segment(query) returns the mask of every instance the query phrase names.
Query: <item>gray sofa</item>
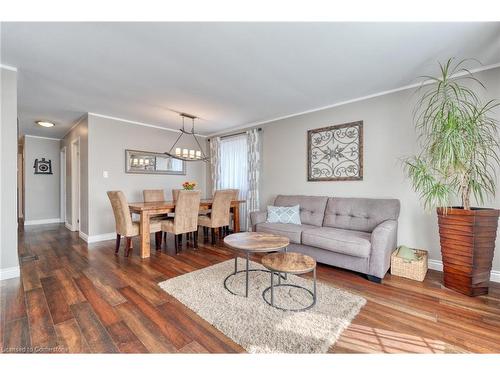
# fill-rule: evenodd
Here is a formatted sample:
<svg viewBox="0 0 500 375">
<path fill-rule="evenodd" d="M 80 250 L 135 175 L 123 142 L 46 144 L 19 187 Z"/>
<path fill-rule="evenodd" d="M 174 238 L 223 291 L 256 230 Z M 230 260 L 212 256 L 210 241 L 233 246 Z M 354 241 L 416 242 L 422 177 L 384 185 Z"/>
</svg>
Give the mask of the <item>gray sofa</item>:
<svg viewBox="0 0 500 375">
<path fill-rule="evenodd" d="M 390 255 L 397 245 L 397 229 L 400 206 L 399 199 L 342 198 L 321 196 L 279 195 L 274 202 L 274 206 L 293 206 L 298 204 L 300 208 L 301 225 L 276 223 L 266 223 L 267 211 L 257 211 L 250 214 L 251 223 L 254 231 L 271 233 L 286 236 L 291 240 L 287 251 L 294 251 L 310 255 L 319 262 L 347 269 L 366 274 L 369 280 L 380 283 L 390 266 Z"/>
</svg>

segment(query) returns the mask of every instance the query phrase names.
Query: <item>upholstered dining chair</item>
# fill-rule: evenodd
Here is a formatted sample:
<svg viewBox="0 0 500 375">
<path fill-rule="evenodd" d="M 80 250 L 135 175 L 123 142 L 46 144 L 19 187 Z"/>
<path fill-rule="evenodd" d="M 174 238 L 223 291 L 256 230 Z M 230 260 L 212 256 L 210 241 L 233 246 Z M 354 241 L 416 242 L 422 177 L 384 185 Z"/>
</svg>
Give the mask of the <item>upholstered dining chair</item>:
<svg viewBox="0 0 500 375">
<path fill-rule="evenodd" d="M 215 192 L 210 215 L 204 216 L 200 216 L 198 219 L 198 224 L 203 227 L 204 233 L 204 241 L 208 240 L 208 229 L 211 229 L 212 244 L 215 244 L 215 230 L 218 229 L 219 233 L 222 234 L 223 227 L 229 226 L 230 216 L 230 207 L 234 192 L 227 190 L 219 190 Z"/>
<path fill-rule="evenodd" d="M 161 202 L 165 201 L 165 197 L 164 190 L 162 189 L 146 189 L 144 190 L 143 191 L 143 196 L 144 202 Z M 169 217 L 174 216 L 171 214 L 161 214 L 157 215 L 153 215 L 154 219 L 164 220 L 168 218 Z"/>
<path fill-rule="evenodd" d="M 238 189 L 227 189 L 227 190 L 232 192 L 232 201 L 236 201 L 239 200 L 239 196 L 240 190 Z M 234 230 L 234 216 L 230 209 L 230 223 L 233 222 L 233 232 Z M 225 235 L 230 233 L 229 226 L 229 225 L 224 228 Z"/>
<path fill-rule="evenodd" d="M 179 192 L 183 190 L 184 189 L 172 189 L 172 198 L 174 202 L 177 201 L 179 194 Z"/>
<path fill-rule="evenodd" d="M 198 234 L 198 221 L 200 201 L 200 191 L 179 191 L 175 207 L 175 215 L 173 219 L 162 221 L 161 228 L 163 232 L 174 234 L 175 238 L 175 250 L 176 255 L 182 247 L 182 234 L 193 234 L 193 248 L 197 248 Z M 167 245 L 167 241 L 165 241 L 165 250 Z"/>
<path fill-rule="evenodd" d="M 126 237 L 126 243 L 125 256 L 128 256 L 133 247 L 132 246 L 132 237 L 138 236 L 140 233 L 140 227 L 139 222 L 133 221 L 131 215 L 126 197 L 122 191 L 108 191 L 107 194 L 112 207 L 115 219 L 117 236 L 116 241 L 115 254 L 117 254 L 119 250 L 121 238 L 122 236 Z M 158 251 L 161 247 L 161 222 L 158 220 L 152 219 L 150 225 L 150 233 L 155 233 L 156 248 Z"/>
<path fill-rule="evenodd" d="M 143 190 L 143 194 L 144 202 L 158 202 L 165 201 L 164 190 L 162 189 L 145 189 L 147 190 Z"/>
</svg>

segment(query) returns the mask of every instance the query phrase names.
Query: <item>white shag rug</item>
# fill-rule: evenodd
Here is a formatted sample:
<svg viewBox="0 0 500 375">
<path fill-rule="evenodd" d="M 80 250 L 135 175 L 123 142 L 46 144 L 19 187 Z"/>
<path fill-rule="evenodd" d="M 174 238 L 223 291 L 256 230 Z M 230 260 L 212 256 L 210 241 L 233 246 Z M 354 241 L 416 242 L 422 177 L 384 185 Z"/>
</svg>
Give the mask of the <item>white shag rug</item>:
<svg viewBox="0 0 500 375">
<path fill-rule="evenodd" d="M 249 298 L 244 298 L 245 280 L 245 272 L 239 273 L 228 280 L 227 286 L 239 295 L 233 295 L 225 289 L 223 284 L 225 277 L 234 271 L 234 260 L 229 260 L 224 262 L 161 282 L 159 286 L 207 321 L 250 353 L 326 353 L 331 345 L 335 343 L 344 329 L 347 328 L 366 302 L 364 298 L 320 282 L 317 283 L 317 303 L 311 309 L 300 312 L 283 311 L 270 306 L 262 299 L 262 291 L 270 285 L 270 273 L 258 272 L 250 272 Z M 311 295 L 302 290 L 285 286 L 275 289 L 275 304 L 287 308 L 306 307 L 312 300 Z M 289 274 L 286 283 L 300 285 L 312 290 L 312 280 Z M 250 269 L 265 269 L 262 265 L 250 261 Z M 245 266 L 244 259 L 238 258 L 238 270 L 243 270 Z M 268 300 L 271 295 L 267 292 Z"/>
</svg>

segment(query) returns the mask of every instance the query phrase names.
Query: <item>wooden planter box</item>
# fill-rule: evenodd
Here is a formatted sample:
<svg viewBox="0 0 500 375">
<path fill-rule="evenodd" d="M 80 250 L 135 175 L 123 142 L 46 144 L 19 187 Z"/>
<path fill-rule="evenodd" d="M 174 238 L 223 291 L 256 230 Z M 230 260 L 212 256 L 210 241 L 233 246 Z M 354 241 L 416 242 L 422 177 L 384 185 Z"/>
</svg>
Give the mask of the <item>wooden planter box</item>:
<svg viewBox="0 0 500 375">
<path fill-rule="evenodd" d="M 437 209 L 444 278 L 444 286 L 469 296 L 476 296 L 488 293 L 490 275 L 495 246 L 498 222 L 500 211 L 495 209 L 481 209 L 475 208 L 468 210 L 453 207 L 445 210 L 441 208 Z"/>
</svg>

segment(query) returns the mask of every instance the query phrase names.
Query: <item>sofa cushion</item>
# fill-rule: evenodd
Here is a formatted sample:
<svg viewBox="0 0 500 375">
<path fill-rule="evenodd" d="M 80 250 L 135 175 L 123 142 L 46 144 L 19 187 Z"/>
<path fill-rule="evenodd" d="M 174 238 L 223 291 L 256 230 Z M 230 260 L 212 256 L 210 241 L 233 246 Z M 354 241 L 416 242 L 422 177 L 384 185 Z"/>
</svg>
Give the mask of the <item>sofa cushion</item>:
<svg viewBox="0 0 500 375">
<path fill-rule="evenodd" d="M 287 207 L 267 206 L 267 222 L 270 223 L 296 224 L 299 225 L 301 224 L 300 215 L 299 210 L 300 212 L 300 205 L 295 206 Z"/>
<path fill-rule="evenodd" d="M 317 228 L 319 227 L 308 225 L 285 224 L 279 223 L 269 223 L 259 223 L 255 226 L 258 232 L 264 232 L 284 236 L 289 238 L 291 243 L 301 244 L 302 236 L 302 232 L 305 230 Z"/>
<path fill-rule="evenodd" d="M 329 198 L 326 208 L 323 226 L 330 227 L 367 232 L 372 232 L 377 225 L 387 220 L 397 220 L 399 215 L 400 207 L 400 202 L 396 199 L 379 199 L 357 198 L 335 198 Z"/>
<path fill-rule="evenodd" d="M 329 197 L 321 196 L 288 195 L 278 195 L 274 202 L 274 206 L 291 206 L 300 205 L 300 215 L 301 223 L 304 224 L 317 226 L 321 226 L 323 222 L 326 205 Z"/>
<path fill-rule="evenodd" d="M 366 258 L 369 257 L 371 251 L 370 234 L 366 232 L 324 227 L 305 230 L 302 234 L 302 244 L 312 246 L 323 249 L 358 257 Z"/>
</svg>

